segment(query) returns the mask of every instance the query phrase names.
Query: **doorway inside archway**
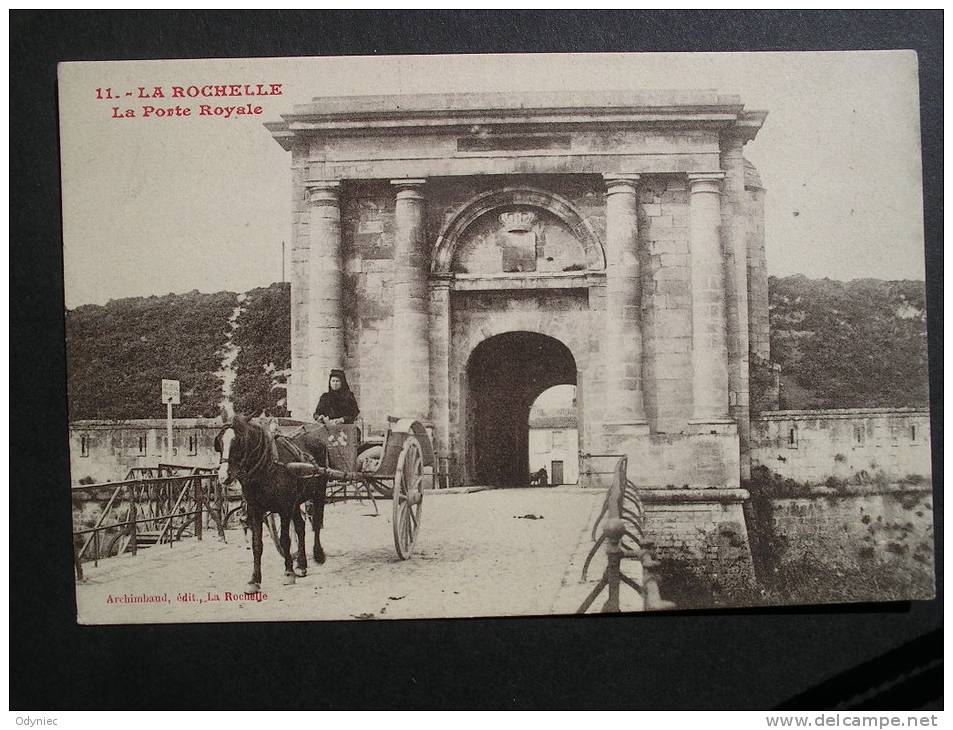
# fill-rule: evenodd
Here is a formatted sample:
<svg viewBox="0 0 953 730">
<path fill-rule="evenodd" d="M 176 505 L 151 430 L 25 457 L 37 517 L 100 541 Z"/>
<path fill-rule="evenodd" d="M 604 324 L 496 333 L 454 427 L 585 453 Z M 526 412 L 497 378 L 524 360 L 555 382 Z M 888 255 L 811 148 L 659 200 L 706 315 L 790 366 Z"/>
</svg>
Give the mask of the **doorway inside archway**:
<svg viewBox="0 0 953 730">
<path fill-rule="evenodd" d="M 531 407 L 529 417 L 529 467 L 531 475 L 531 485 L 552 486 L 578 483 L 578 439 L 576 397 L 576 386 L 565 384 L 551 387 L 537 397 Z"/>
<path fill-rule="evenodd" d="M 529 418 L 532 405 L 543 392 L 557 385 L 576 385 L 577 375 L 576 363 L 569 349 L 557 339 L 534 332 L 508 332 L 486 339 L 475 348 L 467 363 L 467 470 L 473 483 L 505 487 L 529 485 L 530 476 L 529 439 Z"/>
</svg>

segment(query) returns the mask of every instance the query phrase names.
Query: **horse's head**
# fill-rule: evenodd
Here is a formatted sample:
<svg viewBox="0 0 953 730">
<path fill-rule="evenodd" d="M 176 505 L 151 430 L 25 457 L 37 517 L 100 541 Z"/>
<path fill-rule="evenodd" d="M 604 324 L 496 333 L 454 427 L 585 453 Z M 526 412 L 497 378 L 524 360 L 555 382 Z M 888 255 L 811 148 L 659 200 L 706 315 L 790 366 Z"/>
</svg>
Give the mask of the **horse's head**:
<svg viewBox="0 0 953 730">
<path fill-rule="evenodd" d="M 214 450 L 220 454 L 218 474 L 219 481 L 223 485 L 227 485 L 233 482 L 238 476 L 243 456 L 243 449 L 242 445 L 248 429 L 248 423 L 237 415 L 233 423 L 225 425 L 219 432 L 214 441 Z"/>
</svg>

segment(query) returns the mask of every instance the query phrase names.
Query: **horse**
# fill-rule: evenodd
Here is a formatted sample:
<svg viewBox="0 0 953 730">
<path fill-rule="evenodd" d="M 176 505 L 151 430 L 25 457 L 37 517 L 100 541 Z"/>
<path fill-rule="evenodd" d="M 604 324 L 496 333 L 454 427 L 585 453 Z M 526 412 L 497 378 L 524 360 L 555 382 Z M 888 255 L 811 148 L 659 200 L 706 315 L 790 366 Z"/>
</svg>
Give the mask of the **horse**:
<svg viewBox="0 0 953 730">
<path fill-rule="evenodd" d="M 272 437 L 268 430 L 237 415 L 231 423 L 225 425 L 216 436 L 214 448 L 220 455 L 218 478 L 223 485 L 239 480 L 246 504 L 248 523 L 252 533 L 254 568 L 249 584 L 249 592 L 260 592 L 263 519 L 267 512 L 278 513 L 281 524 L 279 543 L 285 563 L 285 584 L 294 584 L 296 575 L 303 578 L 307 573 L 307 564 L 304 520 L 299 506 L 310 500 L 312 506 L 311 519 L 315 535 L 314 560 L 321 565 L 326 559 L 320 540 L 327 484 L 326 475 L 303 479 L 286 465 L 306 459 L 318 466 L 327 466 L 327 452 L 323 444 L 304 430 L 295 438 Z M 297 539 L 297 568 L 292 566 L 289 527 L 293 522 Z"/>
</svg>

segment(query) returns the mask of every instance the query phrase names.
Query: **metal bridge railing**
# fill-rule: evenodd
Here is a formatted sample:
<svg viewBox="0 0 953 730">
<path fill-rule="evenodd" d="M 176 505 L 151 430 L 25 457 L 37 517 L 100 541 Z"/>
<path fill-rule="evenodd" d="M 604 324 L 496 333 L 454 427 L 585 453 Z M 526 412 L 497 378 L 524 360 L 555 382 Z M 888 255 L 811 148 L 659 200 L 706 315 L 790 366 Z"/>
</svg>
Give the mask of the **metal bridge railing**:
<svg viewBox="0 0 953 730">
<path fill-rule="evenodd" d="M 603 478 L 611 474 L 611 481 L 601 511 L 592 528 L 593 546 L 587 556 L 582 571 L 581 581 L 586 582 L 589 567 L 600 546 L 605 542 L 606 567 L 597 584 L 580 606 L 576 613 L 586 613 L 603 590 L 607 590 L 607 599 L 602 608 L 601 612 L 620 612 L 620 588 L 623 583 L 636 591 L 643 598 L 643 609 L 656 610 L 675 607 L 673 603 L 661 599 L 656 578 L 651 570 L 658 565 L 652 555 L 651 546 L 645 536 L 646 514 L 638 488 L 627 478 L 627 456 L 617 454 L 581 455 L 587 457 L 586 472 L 589 477 L 597 476 Z M 622 561 L 625 557 L 640 560 L 642 569 L 641 583 L 622 573 Z M 593 466 L 600 460 L 615 461 L 612 471 L 601 471 Z M 602 534 L 596 539 L 596 531 L 601 522 L 603 526 Z"/>
<path fill-rule="evenodd" d="M 95 526 L 73 530 L 73 548 L 74 566 L 78 580 L 83 578 L 83 560 L 92 560 L 96 566 L 101 558 L 131 552 L 135 555 L 139 548 L 159 544 L 172 544 L 187 534 L 201 540 L 203 536 L 203 517 L 207 516 L 215 522 L 219 536 L 224 537 L 222 513 L 224 491 L 219 484 L 216 471 L 212 468 L 164 465 L 132 468 L 124 481 L 75 486 L 71 488 L 74 505 L 95 501 L 97 492 L 109 496 Z M 210 503 L 214 496 L 215 508 Z"/>
</svg>

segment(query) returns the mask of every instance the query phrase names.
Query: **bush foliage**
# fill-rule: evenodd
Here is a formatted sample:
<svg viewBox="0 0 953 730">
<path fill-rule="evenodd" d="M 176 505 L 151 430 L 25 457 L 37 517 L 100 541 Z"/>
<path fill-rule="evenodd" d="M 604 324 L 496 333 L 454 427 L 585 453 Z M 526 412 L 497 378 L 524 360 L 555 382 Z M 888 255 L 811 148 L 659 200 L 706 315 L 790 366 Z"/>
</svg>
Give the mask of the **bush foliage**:
<svg viewBox="0 0 953 730">
<path fill-rule="evenodd" d="M 236 412 L 249 415 L 287 416 L 285 383 L 291 366 L 290 346 L 291 330 L 290 305 L 290 283 L 276 283 L 269 287 L 252 290 L 243 303 L 243 310 L 238 319 L 233 341 L 240 349 L 235 361 L 236 377 L 233 387 L 232 400 Z"/>
<path fill-rule="evenodd" d="M 782 365 L 782 408 L 804 409 L 891 406 L 925 406 L 929 401 L 924 282 L 911 280 L 893 281 L 863 279 L 846 282 L 811 279 L 798 275 L 784 278 L 769 277 L 772 360 Z"/>
<path fill-rule="evenodd" d="M 884 281 L 867 279 L 843 282 L 794 276 L 770 279 L 771 337 L 772 360 L 782 365 L 782 408 L 817 408 L 927 405 L 928 399 L 926 332 L 922 281 Z M 203 294 L 195 291 L 186 294 L 131 298 L 112 301 L 105 306 L 85 305 L 66 313 L 70 420 L 95 418 L 112 419 L 163 417 L 166 411 L 160 401 L 160 380 L 165 377 L 181 380 L 182 402 L 174 411 L 180 417 L 215 417 L 221 413 L 223 397 L 220 371 L 230 329 L 229 320 L 239 303 L 236 293 Z M 231 398 L 236 411 L 250 415 L 287 415 L 284 386 L 290 367 L 290 285 L 278 283 L 246 293 L 233 341 L 240 349 L 233 366 L 236 373 Z M 771 375 L 754 368 L 752 390 L 769 388 Z"/>
<path fill-rule="evenodd" d="M 221 366 L 228 320 L 236 305 L 236 295 L 229 292 L 205 294 L 195 291 L 185 294 L 130 298 L 110 301 L 106 306 L 86 305 L 66 313 L 66 336 L 70 419 L 123 419 L 164 417 L 166 408 L 161 402 L 161 379 L 178 379 L 181 384 L 181 405 L 175 407 L 175 415 L 181 417 L 213 417 L 219 414 L 222 396 L 222 382 L 216 374 Z"/>
<path fill-rule="evenodd" d="M 232 366 L 236 374 L 232 389 L 232 400 L 238 413 L 286 415 L 283 386 L 290 366 L 290 285 L 275 284 L 250 291 L 241 303 L 235 292 L 195 293 L 114 300 L 105 305 L 85 305 L 66 313 L 66 331 L 70 420 L 154 418 L 165 416 L 165 408 L 160 401 L 161 378 L 179 379 L 181 383 L 181 404 L 173 409 L 176 417 L 215 417 L 221 415 L 223 402 L 223 382 L 220 374 L 231 328 L 229 321 L 238 306 L 242 305 L 232 343 L 241 348 Z"/>
</svg>

